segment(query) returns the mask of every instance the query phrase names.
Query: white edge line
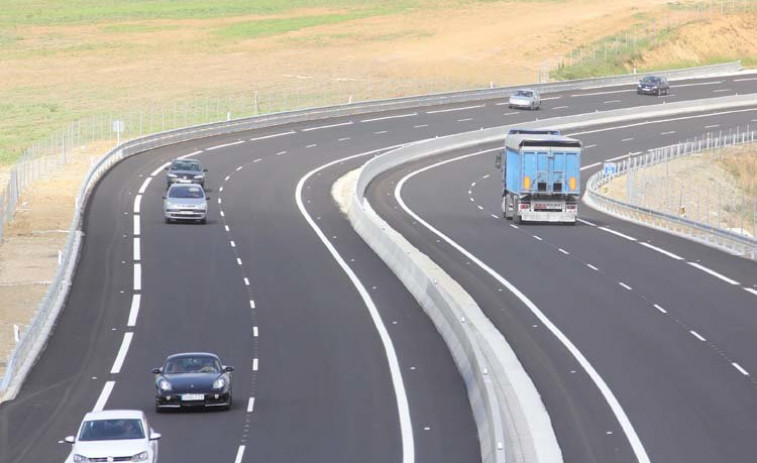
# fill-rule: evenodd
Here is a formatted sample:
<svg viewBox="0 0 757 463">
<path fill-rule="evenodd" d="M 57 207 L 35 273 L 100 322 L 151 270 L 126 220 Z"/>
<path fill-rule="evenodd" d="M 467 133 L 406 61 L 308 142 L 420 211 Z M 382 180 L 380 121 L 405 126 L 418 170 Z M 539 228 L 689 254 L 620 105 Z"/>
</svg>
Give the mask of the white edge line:
<svg viewBox="0 0 757 463">
<path fill-rule="evenodd" d="M 752 288 L 746 288 L 745 286 L 744 290 L 752 294 L 757 296 L 757 290 Z"/>
<path fill-rule="evenodd" d="M 141 238 L 137 237 L 133 237 L 133 260 L 136 261 L 140 261 L 141 259 Z"/>
<path fill-rule="evenodd" d="M 165 168 L 169 167 L 171 163 L 169 162 L 166 163 L 160 166 L 150 174 L 152 178 L 156 176 L 161 172 L 165 170 Z"/>
<path fill-rule="evenodd" d="M 133 272 L 133 287 L 134 291 L 141 291 L 142 269 L 141 264 L 135 262 Z"/>
<path fill-rule="evenodd" d="M 391 116 L 376 118 L 362 120 L 359 122 L 364 123 L 386 120 L 390 119 L 403 118 L 416 116 L 419 114 L 416 112 L 412 113 L 405 114 L 392 116 Z"/>
<path fill-rule="evenodd" d="M 144 194 L 146 190 L 153 178 L 152 176 L 148 177 L 147 177 L 142 184 L 138 192 L 140 194 Z"/>
<path fill-rule="evenodd" d="M 438 166 L 491 151 L 487 150 L 443 161 L 420 169 L 405 176 L 395 187 L 395 198 L 406 213 L 468 258 L 520 299 L 552 334 L 562 343 L 584 369 L 600 391 L 622 428 L 639 463 L 649 463 L 650 459 L 638 435 L 626 413 L 612 391 L 588 360 L 570 340 L 530 299 L 511 283 L 467 250 L 433 227 L 407 207 L 401 196 L 402 187 L 408 179 L 420 173 Z"/>
<path fill-rule="evenodd" d="M 596 227 L 597 225 L 593 223 L 583 219 L 577 218 L 577 221 L 589 226 Z"/>
<path fill-rule="evenodd" d="M 92 411 L 102 411 L 104 408 L 113 389 L 115 385 L 115 381 L 107 381 L 104 386 L 98 399 Z"/>
<path fill-rule="evenodd" d="M 126 332 L 123 339 L 122 343 L 120 347 L 113 365 L 110 372 L 112 374 L 116 374 L 120 373 L 122 367 L 129 349 L 133 336 L 133 332 Z"/>
<path fill-rule="evenodd" d="M 402 443 L 402 463 L 413 463 L 415 456 L 415 445 L 408 401 L 397 354 L 392 340 L 376 306 L 366 288 L 316 223 L 306 209 L 302 199 L 302 193 L 304 186 L 308 179 L 317 173 L 341 162 L 382 152 L 401 146 L 397 145 L 350 156 L 327 163 L 307 173 L 298 183 L 296 189 L 296 202 L 301 213 L 336 261 L 347 275 L 357 290 L 366 306 L 384 347 L 394 389 L 399 418 L 400 432 Z"/>
<path fill-rule="evenodd" d="M 294 131 L 288 131 L 290 132 L 286 132 L 280 133 L 264 136 L 254 138 L 250 138 L 249 141 L 254 141 L 267 139 L 284 136 L 291 135 L 297 133 Z"/>
<path fill-rule="evenodd" d="M 641 245 L 658 252 L 672 258 L 676 260 L 684 260 L 684 258 L 677 255 L 673 253 L 652 245 L 648 243 L 644 242 L 640 242 Z"/>
<path fill-rule="evenodd" d="M 198 150 L 191 153 L 184 155 L 178 157 L 177 159 L 186 159 L 190 157 L 196 156 L 203 153 L 204 150 Z"/>
<path fill-rule="evenodd" d="M 135 214 L 140 214 L 141 210 L 141 208 L 142 194 L 137 194 L 134 199 L 133 212 Z"/>
<path fill-rule="evenodd" d="M 699 264 L 695 262 L 687 262 L 688 264 L 713 276 L 725 282 L 735 286 L 740 284 L 740 283 L 708 268 Z"/>
<path fill-rule="evenodd" d="M 243 140 L 239 140 L 239 141 L 223 144 L 210 147 L 206 148 L 206 151 L 211 151 L 224 148 L 241 144 L 246 142 Z"/>
<path fill-rule="evenodd" d="M 141 302 L 141 294 L 134 294 L 132 298 L 132 302 L 131 304 L 130 311 L 127 324 L 128 327 L 135 327 L 140 308 Z"/>
<path fill-rule="evenodd" d="M 348 122 L 335 124 L 320 126 L 312 127 L 301 129 L 302 132 L 306 132 L 319 130 L 337 127 L 345 126 L 354 124 L 354 122 L 350 121 Z"/>
<path fill-rule="evenodd" d="M 581 167 L 580 170 L 581 171 L 585 170 L 598 166 L 602 164 L 601 162 L 597 162 L 595 163 Z"/>
<path fill-rule="evenodd" d="M 138 215 L 134 215 L 133 218 L 133 232 L 134 236 L 139 236 L 141 233 L 140 220 L 140 216 Z"/>
<path fill-rule="evenodd" d="M 487 105 L 483 104 L 481 105 L 476 105 L 464 107 L 447 109 L 441 110 L 430 111 L 426 111 L 426 114 L 433 114 L 450 112 L 466 110 L 484 107 Z"/>
</svg>

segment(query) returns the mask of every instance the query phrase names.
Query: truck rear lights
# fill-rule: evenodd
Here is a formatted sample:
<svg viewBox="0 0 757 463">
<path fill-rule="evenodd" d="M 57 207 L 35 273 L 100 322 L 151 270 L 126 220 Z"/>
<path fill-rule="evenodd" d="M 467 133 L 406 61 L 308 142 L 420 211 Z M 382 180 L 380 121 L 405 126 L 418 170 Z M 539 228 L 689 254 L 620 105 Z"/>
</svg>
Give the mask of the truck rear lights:
<svg viewBox="0 0 757 463">
<path fill-rule="evenodd" d="M 529 190 L 531 187 L 531 180 L 529 176 L 525 176 L 523 179 L 523 187 L 525 190 Z"/>
<path fill-rule="evenodd" d="M 575 191 L 576 189 L 577 182 L 575 177 L 570 177 L 569 180 L 569 186 L 571 191 Z"/>
<path fill-rule="evenodd" d="M 520 203 L 519 205 L 519 209 L 522 210 L 527 210 L 529 209 L 530 205 L 529 203 Z"/>
<path fill-rule="evenodd" d="M 570 211 L 576 211 L 577 209 L 577 204 L 567 204 L 566 207 L 567 210 Z"/>
</svg>

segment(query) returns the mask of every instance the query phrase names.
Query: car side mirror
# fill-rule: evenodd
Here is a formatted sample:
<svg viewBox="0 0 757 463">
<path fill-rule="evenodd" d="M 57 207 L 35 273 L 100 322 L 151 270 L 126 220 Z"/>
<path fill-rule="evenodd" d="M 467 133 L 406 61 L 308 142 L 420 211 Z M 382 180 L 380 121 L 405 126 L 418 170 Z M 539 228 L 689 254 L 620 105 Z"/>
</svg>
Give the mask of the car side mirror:
<svg viewBox="0 0 757 463">
<path fill-rule="evenodd" d="M 154 368 L 153 370 L 152 368 L 152 373 L 155 374 L 161 374 L 162 372 L 162 368 Z"/>
<path fill-rule="evenodd" d="M 64 438 L 64 442 L 66 443 L 73 444 L 75 443 L 75 437 L 73 436 L 68 436 Z"/>
<path fill-rule="evenodd" d="M 225 372 L 229 372 L 234 371 L 234 367 L 230 366 L 226 366 L 223 368 Z"/>
<path fill-rule="evenodd" d="M 161 434 L 154 431 L 151 431 L 149 436 L 149 440 L 153 441 L 161 439 L 162 435 Z"/>
</svg>

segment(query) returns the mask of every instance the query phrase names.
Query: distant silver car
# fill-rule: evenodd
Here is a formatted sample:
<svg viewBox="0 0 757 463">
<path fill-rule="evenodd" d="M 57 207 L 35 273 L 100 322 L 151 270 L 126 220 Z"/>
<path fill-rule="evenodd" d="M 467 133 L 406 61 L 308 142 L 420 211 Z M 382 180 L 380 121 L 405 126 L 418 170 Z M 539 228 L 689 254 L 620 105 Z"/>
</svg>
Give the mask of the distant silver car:
<svg viewBox="0 0 757 463">
<path fill-rule="evenodd" d="M 173 184 L 169 188 L 164 197 L 164 216 L 167 223 L 175 221 L 194 221 L 202 223 L 206 223 L 207 217 L 207 202 L 210 198 L 206 196 L 202 186 L 195 184 Z"/>
<path fill-rule="evenodd" d="M 522 108 L 534 110 L 540 108 L 541 100 L 538 92 L 532 89 L 521 89 L 516 91 L 510 96 L 509 103 L 509 108 Z"/>
<path fill-rule="evenodd" d="M 204 187 L 206 170 L 200 161 L 192 159 L 175 159 L 166 169 L 167 173 L 166 175 L 167 187 L 169 187 L 175 183 L 191 183 L 203 185 Z"/>
</svg>

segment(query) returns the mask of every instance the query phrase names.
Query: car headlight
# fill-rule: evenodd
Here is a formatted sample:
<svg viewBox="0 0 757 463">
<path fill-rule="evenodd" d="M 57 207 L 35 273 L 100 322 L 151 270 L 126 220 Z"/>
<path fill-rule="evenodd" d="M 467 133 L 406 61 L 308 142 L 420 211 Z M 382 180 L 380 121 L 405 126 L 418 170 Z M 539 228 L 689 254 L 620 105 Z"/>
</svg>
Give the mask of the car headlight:
<svg viewBox="0 0 757 463">
<path fill-rule="evenodd" d="M 219 378 L 215 380 L 213 384 L 213 389 L 219 389 L 219 390 L 224 388 L 226 383 L 224 378 Z"/>
<path fill-rule="evenodd" d="M 158 386 L 161 390 L 166 391 L 171 391 L 172 389 L 171 383 L 166 379 L 162 379 L 158 381 Z"/>
<path fill-rule="evenodd" d="M 204 174 L 199 174 L 194 176 L 194 179 L 200 179 L 204 178 Z"/>
<path fill-rule="evenodd" d="M 74 454 L 73 459 L 73 460 L 75 463 L 86 462 L 90 460 L 86 457 L 78 454 Z"/>
<path fill-rule="evenodd" d="M 149 457 L 148 453 L 149 452 L 145 451 L 133 456 L 130 461 L 135 462 L 139 462 L 146 461 Z"/>
<path fill-rule="evenodd" d="M 170 172 L 166 175 L 171 178 L 176 178 L 177 176 L 177 174 L 171 173 Z"/>
</svg>

